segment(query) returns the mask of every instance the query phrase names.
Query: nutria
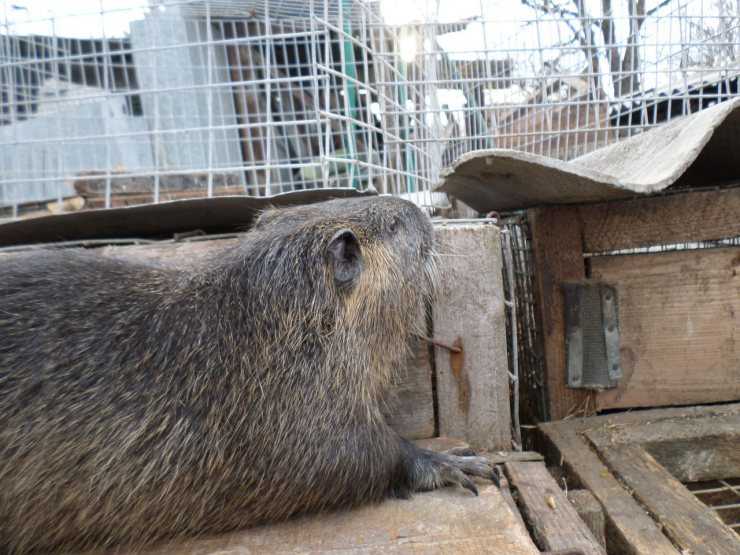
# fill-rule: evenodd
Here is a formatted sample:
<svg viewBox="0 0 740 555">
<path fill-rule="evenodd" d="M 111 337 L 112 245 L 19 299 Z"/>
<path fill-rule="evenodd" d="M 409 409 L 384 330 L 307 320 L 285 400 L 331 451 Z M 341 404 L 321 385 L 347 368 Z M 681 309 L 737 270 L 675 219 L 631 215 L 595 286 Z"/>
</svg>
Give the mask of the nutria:
<svg viewBox="0 0 740 555">
<path fill-rule="evenodd" d="M 59 250 L 6 257 L 0 266 L 0 547 L 11 553 L 145 544 L 163 538 L 225 531 L 287 518 L 293 514 L 345 507 L 455 484 L 477 492 L 468 475 L 491 478 L 493 468 L 482 458 L 437 454 L 414 447 L 391 430 L 381 415 L 382 392 L 406 358 L 410 335 L 424 331 L 416 315 L 432 289 L 433 241 L 431 221 L 412 204 L 393 197 L 341 200 L 266 212 L 235 247 L 188 271 L 111 259 L 86 250 Z"/>
</svg>

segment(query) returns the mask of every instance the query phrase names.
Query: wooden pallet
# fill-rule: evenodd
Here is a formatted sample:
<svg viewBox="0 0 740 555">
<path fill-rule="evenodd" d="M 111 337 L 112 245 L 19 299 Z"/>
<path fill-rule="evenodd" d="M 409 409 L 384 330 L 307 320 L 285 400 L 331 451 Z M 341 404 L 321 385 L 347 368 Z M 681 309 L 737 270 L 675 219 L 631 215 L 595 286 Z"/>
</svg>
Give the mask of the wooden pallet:
<svg viewBox="0 0 740 555">
<path fill-rule="evenodd" d="M 649 554 L 735 555 L 740 552 L 740 537 L 709 507 L 700 502 L 682 483 L 740 476 L 740 403 L 679 409 L 660 409 L 576 419 L 540 424 L 549 461 L 563 467 L 572 484 L 590 490 L 602 506 L 606 517 L 607 546 L 610 553 Z"/>
</svg>

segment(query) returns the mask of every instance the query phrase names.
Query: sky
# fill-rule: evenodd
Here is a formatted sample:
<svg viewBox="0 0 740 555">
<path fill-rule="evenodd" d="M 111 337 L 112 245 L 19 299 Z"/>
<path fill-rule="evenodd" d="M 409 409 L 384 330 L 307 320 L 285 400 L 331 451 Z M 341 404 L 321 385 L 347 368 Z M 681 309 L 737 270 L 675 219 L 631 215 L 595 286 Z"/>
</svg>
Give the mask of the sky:
<svg viewBox="0 0 740 555">
<path fill-rule="evenodd" d="M 107 36 L 121 36 L 127 32 L 129 21 L 143 17 L 148 8 L 149 0 L 0 0 L 3 11 L 0 15 L 0 25 L 7 21 L 14 24 L 18 32 L 47 30 L 51 25 L 50 19 L 55 17 L 55 25 L 59 35 L 86 37 L 97 36 L 104 23 Z M 421 21 L 424 16 L 436 16 L 442 21 L 453 21 L 483 14 L 486 20 L 500 22 L 499 27 L 513 21 L 533 17 L 534 12 L 517 0 L 380 0 L 384 17 L 389 23 L 398 24 Z M 585 0 L 589 13 L 596 14 L 600 12 L 601 0 Z M 613 2 L 617 18 L 626 15 L 625 1 L 617 0 Z M 658 2 L 654 0 L 647 6 Z M 102 17 L 101 10 L 106 13 Z"/>
<path fill-rule="evenodd" d="M 1 11 L 0 16 L 0 29 L 4 30 L 6 22 L 12 24 L 14 34 L 38 34 L 53 35 L 55 30 L 58 36 L 84 38 L 100 37 L 104 28 L 106 37 L 121 37 L 128 32 L 130 21 L 143 18 L 148 8 L 148 0 L 0 0 Z M 101 16 L 101 9 L 105 13 Z"/>
</svg>

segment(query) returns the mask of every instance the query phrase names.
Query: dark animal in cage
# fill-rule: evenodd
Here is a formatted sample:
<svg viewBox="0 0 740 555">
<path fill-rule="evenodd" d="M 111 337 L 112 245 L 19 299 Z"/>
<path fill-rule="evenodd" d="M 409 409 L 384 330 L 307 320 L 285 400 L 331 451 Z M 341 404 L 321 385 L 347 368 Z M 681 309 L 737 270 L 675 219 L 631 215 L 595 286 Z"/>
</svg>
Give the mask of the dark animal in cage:
<svg viewBox="0 0 740 555">
<path fill-rule="evenodd" d="M 394 197 L 334 201 L 264 213 L 238 246 L 190 272 L 107 259 L 90 252 L 65 250 L 14 256 L 0 265 L 0 522 L 0 550 L 10 553 L 144 543 L 160 538 L 228 530 L 289 517 L 294 514 L 355 505 L 454 483 L 476 491 L 469 475 L 492 478 L 492 468 L 484 458 L 433 453 L 415 447 L 392 431 L 381 414 L 382 393 L 406 357 L 410 335 L 424 331 L 415 317 L 433 288 L 433 242 L 430 220 L 412 204 Z"/>
</svg>

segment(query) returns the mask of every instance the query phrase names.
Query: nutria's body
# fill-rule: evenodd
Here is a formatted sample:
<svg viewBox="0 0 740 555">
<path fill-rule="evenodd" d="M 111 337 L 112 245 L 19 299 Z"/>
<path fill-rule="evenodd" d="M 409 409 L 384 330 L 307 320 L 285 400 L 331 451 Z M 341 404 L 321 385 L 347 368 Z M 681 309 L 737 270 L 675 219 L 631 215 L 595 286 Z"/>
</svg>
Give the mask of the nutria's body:
<svg viewBox="0 0 740 555">
<path fill-rule="evenodd" d="M 397 199 L 382 197 L 370 200 L 342 200 L 266 213 L 236 248 L 191 271 L 183 272 L 107 259 L 93 252 L 62 250 L 5 258 L 0 265 L 0 551 L 14 553 L 33 550 L 76 549 L 125 543 L 139 545 L 160 538 L 228 530 L 285 518 L 296 513 L 353 505 L 453 483 L 474 487 L 464 473 L 487 476 L 492 469 L 479 458 L 433 455 L 398 438 L 381 417 L 380 398 L 394 371 L 404 362 L 409 336 L 417 330 L 414 316 L 429 293 L 432 232 L 428 219 L 413 205 Z"/>
</svg>

